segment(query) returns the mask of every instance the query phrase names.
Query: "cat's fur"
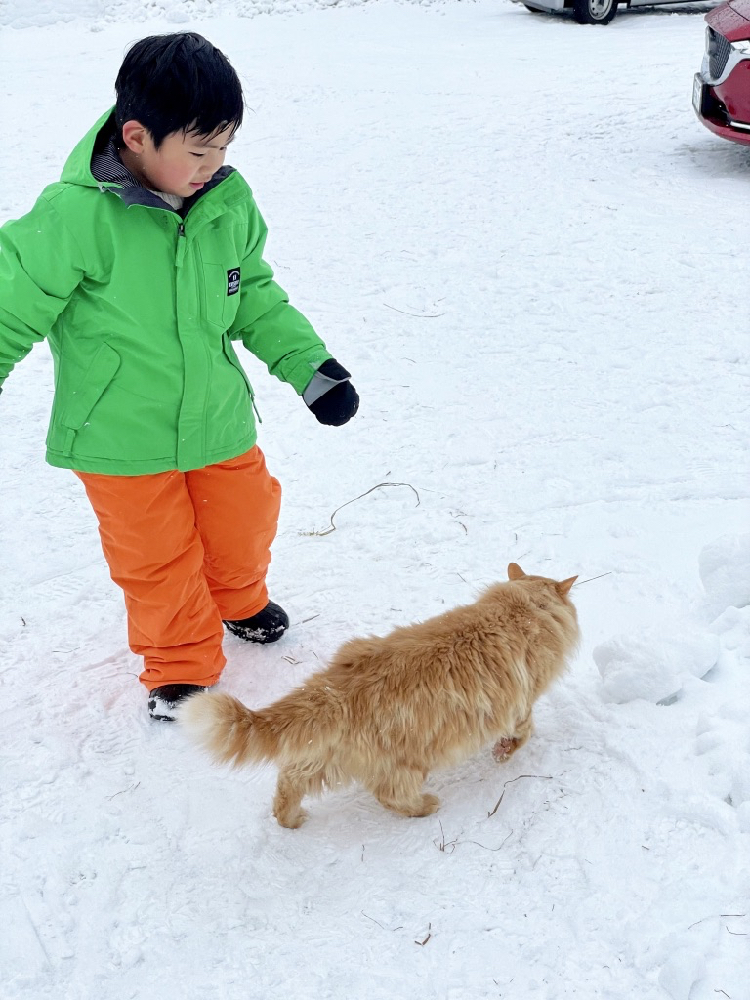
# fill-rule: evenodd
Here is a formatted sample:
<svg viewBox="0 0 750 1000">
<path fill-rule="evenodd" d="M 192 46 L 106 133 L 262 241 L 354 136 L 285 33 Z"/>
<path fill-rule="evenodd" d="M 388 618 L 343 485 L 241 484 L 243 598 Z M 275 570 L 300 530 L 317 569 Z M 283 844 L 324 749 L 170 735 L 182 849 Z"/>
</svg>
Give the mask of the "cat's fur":
<svg viewBox="0 0 750 1000">
<path fill-rule="evenodd" d="M 493 739 L 496 758 L 506 758 L 526 741 L 532 732 L 531 710 L 536 699 L 560 674 L 579 637 L 576 612 L 568 596 L 576 576 L 561 582 L 526 574 L 513 562 L 508 568 L 509 582 L 492 585 L 473 604 L 462 606 L 421 623 L 398 628 L 386 636 L 353 639 L 339 649 L 328 668 L 310 677 L 303 685 L 263 710 L 253 712 L 228 694 L 208 692 L 191 697 L 178 712 L 179 720 L 217 761 L 239 765 L 273 760 L 280 768 L 273 810 L 280 825 L 293 828 L 303 824 L 302 796 L 359 781 L 387 808 L 407 816 L 428 816 L 439 807 L 439 799 L 422 791 L 423 781 L 433 768 L 451 765 L 468 758 Z"/>
</svg>

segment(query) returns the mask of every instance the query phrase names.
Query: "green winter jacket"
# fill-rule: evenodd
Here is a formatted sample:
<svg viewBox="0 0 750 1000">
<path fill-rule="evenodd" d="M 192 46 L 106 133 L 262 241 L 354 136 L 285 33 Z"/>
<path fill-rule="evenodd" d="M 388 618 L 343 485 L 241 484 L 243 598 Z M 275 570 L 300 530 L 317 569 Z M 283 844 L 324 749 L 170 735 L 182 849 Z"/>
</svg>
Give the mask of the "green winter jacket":
<svg viewBox="0 0 750 1000">
<path fill-rule="evenodd" d="M 36 342 L 48 337 L 55 368 L 55 394 L 47 441 L 47 460 L 51 465 L 94 473 L 136 475 L 197 468 L 237 456 L 252 447 L 256 439 L 252 389 L 231 344 L 236 339 L 268 366 L 270 372 L 302 394 L 319 366 L 331 356 L 306 319 L 289 302 L 262 256 L 267 231 L 245 179 L 232 168 L 223 168 L 190 204 L 184 218 L 141 187 L 139 192 L 96 181 L 90 165 L 97 137 L 113 129 L 109 111 L 71 152 L 60 182 L 47 187 L 29 214 L 0 228 L 0 384 Z"/>
</svg>

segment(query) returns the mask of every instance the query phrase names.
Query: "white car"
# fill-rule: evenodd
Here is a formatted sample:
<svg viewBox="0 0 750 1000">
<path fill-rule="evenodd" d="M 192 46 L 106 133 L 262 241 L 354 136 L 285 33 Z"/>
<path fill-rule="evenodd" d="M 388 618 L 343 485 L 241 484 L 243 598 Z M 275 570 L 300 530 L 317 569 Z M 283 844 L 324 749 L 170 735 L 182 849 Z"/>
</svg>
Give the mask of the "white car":
<svg viewBox="0 0 750 1000">
<path fill-rule="evenodd" d="M 576 21 L 589 24 L 607 24 L 613 19 L 617 12 L 618 0 L 523 0 L 523 5 L 532 13 L 571 11 Z M 632 8 L 657 5 L 664 3 L 672 5 L 681 2 L 681 0 L 619 0 L 622 6 Z M 682 2 L 696 2 L 696 0 L 682 0 Z"/>
</svg>

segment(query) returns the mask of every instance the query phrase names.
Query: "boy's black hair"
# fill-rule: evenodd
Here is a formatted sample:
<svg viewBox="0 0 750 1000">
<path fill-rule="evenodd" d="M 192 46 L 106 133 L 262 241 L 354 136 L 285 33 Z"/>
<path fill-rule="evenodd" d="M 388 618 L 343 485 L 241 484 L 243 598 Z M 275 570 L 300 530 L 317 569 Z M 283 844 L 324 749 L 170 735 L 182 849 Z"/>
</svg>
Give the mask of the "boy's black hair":
<svg viewBox="0 0 750 1000">
<path fill-rule="evenodd" d="M 157 149 L 168 135 L 178 132 L 208 136 L 229 128 L 236 132 L 242 122 L 244 108 L 241 84 L 235 71 L 224 54 L 198 33 L 186 32 L 146 37 L 136 42 L 126 54 L 115 83 L 116 99 L 115 116 L 120 142 L 123 123 L 135 119 L 147 128 Z"/>
</svg>

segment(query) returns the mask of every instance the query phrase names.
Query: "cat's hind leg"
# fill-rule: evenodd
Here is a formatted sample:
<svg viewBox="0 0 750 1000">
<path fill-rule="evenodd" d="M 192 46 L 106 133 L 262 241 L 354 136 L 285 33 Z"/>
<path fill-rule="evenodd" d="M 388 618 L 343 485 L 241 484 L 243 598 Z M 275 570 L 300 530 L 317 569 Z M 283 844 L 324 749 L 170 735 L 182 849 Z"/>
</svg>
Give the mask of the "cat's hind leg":
<svg viewBox="0 0 750 1000">
<path fill-rule="evenodd" d="M 307 817 L 306 811 L 301 808 L 301 801 L 305 794 L 319 794 L 323 786 L 325 771 L 321 768 L 312 769 L 308 766 L 291 765 L 283 768 L 279 774 L 273 804 L 273 814 L 281 826 L 289 828 L 297 828 L 302 825 Z"/>
<path fill-rule="evenodd" d="M 522 746 L 525 744 L 533 732 L 533 721 L 531 711 L 521 722 L 516 725 L 513 735 L 499 739 L 494 745 L 492 750 L 492 754 L 495 760 L 499 762 L 504 762 Z"/>
<path fill-rule="evenodd" d="M 381 774 L 364 784 L 384 807 L 399 814 L 411 817 L 420 817 L 430 815 L 439 809 L 440 802 L 436 796 L 421 792 L 423 782 L 426 775 L 425 770 L 396 766 L 386 775 Z"/>
</svg>

